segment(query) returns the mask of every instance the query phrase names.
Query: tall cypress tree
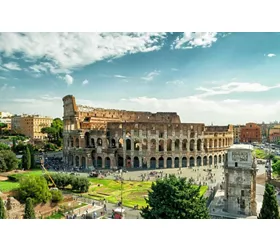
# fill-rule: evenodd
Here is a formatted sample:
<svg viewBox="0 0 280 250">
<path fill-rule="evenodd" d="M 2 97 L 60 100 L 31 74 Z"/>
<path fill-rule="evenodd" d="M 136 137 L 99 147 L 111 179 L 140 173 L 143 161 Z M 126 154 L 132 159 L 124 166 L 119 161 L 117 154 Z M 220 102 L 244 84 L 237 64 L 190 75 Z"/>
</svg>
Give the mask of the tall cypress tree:
<svg viewBox="0 0 280 250">
<path fill-rule="evenodd" d="M 30 168 L 33 169 L 35 168 L 35 156 L 33 146 L 30 144 L 28 144 L 28 146 L 30 153 L 31 164 Z"/>
<path fill-rule="evenodd" d="M 6 213 L 4 203 L 1 197 L 0 198 L 0 219 L 5 219 L 6 217 Z"/>
<path fill-rule="evenodd" d="M 25 206 L 25 210 L 24 219 L 36 219 L 35 214 L 35 213 L 33 205 L 32 198 L 27 198 Z"/>
<path fill-rule="evenodd" d="M 270 184 L 266 184 L 265 188 L 265 192 L 264 194 L 262 207 L 260 213 L 258 217 L 258 219 L 279 219 L 279 211 L 278 204 L 277 200 L 274 186 Z"/>
<path fill-rule="evenodd" d="M 30 151 L 28 147 L 26 147 L 26 150 L 25 148 L 24 153 L 22 159 L 22 167 L 26 170 L 31 168 L 31 158 Z"/>
</svg>

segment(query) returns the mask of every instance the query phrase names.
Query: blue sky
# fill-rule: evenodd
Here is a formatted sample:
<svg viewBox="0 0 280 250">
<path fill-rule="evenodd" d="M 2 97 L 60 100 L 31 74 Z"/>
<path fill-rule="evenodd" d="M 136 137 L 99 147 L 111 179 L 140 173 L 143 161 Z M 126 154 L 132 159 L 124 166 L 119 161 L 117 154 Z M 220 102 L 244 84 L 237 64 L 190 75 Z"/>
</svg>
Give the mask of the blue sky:
<svg viewBox="0 0 280 250">
<path fill-rule="evenodd" d="M 220 125 L 279 120 L 280 108 L 280 33 L 230 33 L 202 32 L 183 32 L 181 33 L 0 33 L 0 110 L 18 114 L 22 113 L 48 115 L 55 117 L 62 117 L 62 97 L 71 93 L 76 97 L 78 104 L 100 107 L 144 111 L 160 112 L 171 111 L 178 112 L 182 122 L 201 122 Z"/>
</svg>

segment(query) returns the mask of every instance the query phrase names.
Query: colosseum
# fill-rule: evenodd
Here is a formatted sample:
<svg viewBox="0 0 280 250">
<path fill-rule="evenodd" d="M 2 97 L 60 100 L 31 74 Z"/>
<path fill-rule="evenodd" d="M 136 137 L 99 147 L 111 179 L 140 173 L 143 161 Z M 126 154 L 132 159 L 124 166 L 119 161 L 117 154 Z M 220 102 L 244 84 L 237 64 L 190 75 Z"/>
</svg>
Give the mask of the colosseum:
<svg viewBox="0 0 280 250">
<path fill-rule="evenodd" d="M 173 168 L 201 166 L 213 166 L 223 162 L 226 151 L 233 143 L 233 128 L 231 125 L 225 126 L 206 126 L 202 123 L 181 123 L 179 115 L 174 112 L 159 112 L 155 113 L 147 112 L 140 112 L 121 110 L 96 108 L 79 105 L 76 105 L 75 97 L 71 95 L 67 95 L 63 99 L 64 114 L 63 118 L 64 122 L 64 146 L 63 150 L 64 160 L 69 166 L 81 167 L 88 169 L 93 167 L 98 168 L 110 168 L 114 167 L 135 168 Z"/>
</svg>

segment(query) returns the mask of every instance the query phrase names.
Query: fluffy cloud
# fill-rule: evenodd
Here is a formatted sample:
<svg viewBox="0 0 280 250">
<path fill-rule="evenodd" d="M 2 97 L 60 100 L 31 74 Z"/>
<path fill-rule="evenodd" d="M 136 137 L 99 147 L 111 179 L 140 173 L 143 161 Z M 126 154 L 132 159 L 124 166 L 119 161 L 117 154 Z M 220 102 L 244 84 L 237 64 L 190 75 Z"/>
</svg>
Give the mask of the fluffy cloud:
<svg viewBox="0 0 280 250">
<path fill-rule="evenodd" d="M 176 80 L 172 81 L 167 81 L 166 83 L 167 85 L 182 86 L 184 85 L 184 82 L 180 80 Z"/>
<path fill-rule="evenodd" d="M 233 93 L 252 92 L 261 92 L 268 91 L 275 88 L 280 88 L 280 84 L 275 85 L 273 86 L 269 86 L 263 85 L 259 83 L 247 83 L 235 82 L 231 82 L 233 83 L 224 84 L 220 86 L 210 88 L 200 87 L 195 89 L 197 90 L 205 92 L 204 93 L 197 95 L 201 97 L 202 97 L 218 95 L 221 95 Z"/>
<path fill-rule="evenodd" d="M 82 83 L 82 85 L 87 85 L 89 82 L 86 78 Z"/>
<path fill-rule="evenodd" d="M 67 84 L 68 85 L 72 85 L 74 80 L 72 76 L 67 74 L 66 74 L 64 78 L 63 78 Z"/>
<path fill-rule="evenodd" d="M 70 73 L 65 71 L 88 65 L 101 60 L 120 57 L 126 54 L 132 54 L 140 52 L 146 52 L 158 50 L 163 46 L 163 41 L 166 37 L 166 33 L 0 33 L 0 52 L 4 52 L 4 56 L 12 56 L 16 53 L 20 53 L 25 60 L 35 61 L 38 59 L 45 59 L 49 65 L 45 64 L 44 66 L 52 73 L 59 71 L 61 73 Z M 35 67 L 35 70 L 41 71 L 41 68 Z"/>
<path fill-rule="evenodd" d="M 147 81 L 152 81 L 154 78 L 155 77 L 159 75 L 160 73 L 160 71 L 156 70 L 155 70 L 151 72 L 146 74 L 144 77 L 141 77 L 142 80 Z"/>
<path fill-rule="evenodd" d="M 182 36 L 176 38 L 176 39 L 171 46 L 171 48 L 176 49 L 191 49 L 194 47 L 204 47 L 202 48 L 210 47 L 212 44 L 213 43 L 217 41 L 217 32 L 184 32 Z"/>
<path fill-rule="evenodd" d="M 126 78 L 126 76 L 120 75 L 114 75 L 115 78 Z"/>
<path fill-rule="evenodd" d="M 273 57 L 277 55 L 275 54 L 271 54 L 273 53 L 266 55 L 269 57 Z"/>
<path fill-rule="evenodd" d="M 18 63 L 14 62 L 10 62 L 10 63 L 3 64 L 3 68 L 4 67 L 7 69 L 12 70 L 16 70 L 20 71 L 21 69 Z"/>
</svg>

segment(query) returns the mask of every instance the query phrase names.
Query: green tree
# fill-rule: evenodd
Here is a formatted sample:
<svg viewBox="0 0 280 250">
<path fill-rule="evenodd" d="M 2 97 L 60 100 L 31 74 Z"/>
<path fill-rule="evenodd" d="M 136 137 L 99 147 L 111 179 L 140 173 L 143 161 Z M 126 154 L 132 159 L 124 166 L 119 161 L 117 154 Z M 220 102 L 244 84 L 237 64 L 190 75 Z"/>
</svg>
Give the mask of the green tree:
<svg viewBox="0 0 280 250">
<path fill-rule="evenodd" d="M 41 202 L 45 203 L 51 199 L 51 195 L 46 179 L 42 176 L 25 176 L 20 179 L 19 195 L 20 201 L 25 202 L 27 198 L 32 198 L 34 204 L 43 203 Z"/>
<path fill-rule="evenodd" d="M 30 152 L 30 159 L 31 161 L 30 160 L 31 167 L 29 168 L 34 169 L 36 167 L 35 156 L 34 149 L 33 145 L 29 144 L 27 146 Z"/>
<path fill-rule="evenodd" d="M 278 175 L 280 175 L 280 160 L 276 161 L 278 162 L 272 164 L 272 166 L 273 172 L 274 172 Z"/>
<path fill-rule="evenodd" d="M 4 123 L 0 123 L 0 133 L 2 136 L 2 132 L 3 128 L 6 128 L 7 126 L 8 125 Z"/>
<path fill-rule="evenodd" d="M 3 143 L 0 143 L 0 150 L 10 150 L 10 147 L 7 145 Z"/>
<path fill-rule="evenodd" d="M 59 190 L 51 190 L 52 200 L 52 202 L 61 202 L 59 201 L 63 200 L 63 196 L 61 191 Z"/>
<path fill-rule="evenodd" d="M 26 170 L 30 169 L 31 167 L 31 157 L 30 152 L 28 147 L 26 147 L 23 154 L 22 159 L 22 167 Z"/>
<path fill-rule="evenodd" d="M 0 170 L 1 172 L 10 171 L 18 168 L 18 159 L 17 159 L 15 154 L 10 150 L 1 150 L 0 153 Z"/>
<path fill-rule="evenodd" d="M 262 206 L 258 219 L 279 219 L 279 210 L 276 195 L 274 186 L 270 184 L 266 184 L 265 188 L 265 192 L 263 198 L 263 202 Z"/>
<path fill-rule="evenodd" d="M 25 206 L 25 210 L 24 219 L 36 219 L 35 214 L 34 208 L 33 206 L 33 202 L 31 198 L 27 198 Z"/>
<path fill-rule="evenodd" d="M 3 201 L 1 197 L 0 198 L 0 219 L 6 219 L 6 215 L 5 206 Z"/>
<path fill-rule="evenodd" d="M 206 204 L 206 199 L 200 195 L 200 187 L 194 187 L 191 183 L 186 181 L 186 178 L 177 178 L 174 174 L 161 180 L 157 180 L 156 182 L 152 184 L 151 189 L 148 194 L 146 201 L 148 205 L 142 209 L 141 216 L 146 219 L 205 219 L 209 218 L 208 210 Z"/>
</svg>

